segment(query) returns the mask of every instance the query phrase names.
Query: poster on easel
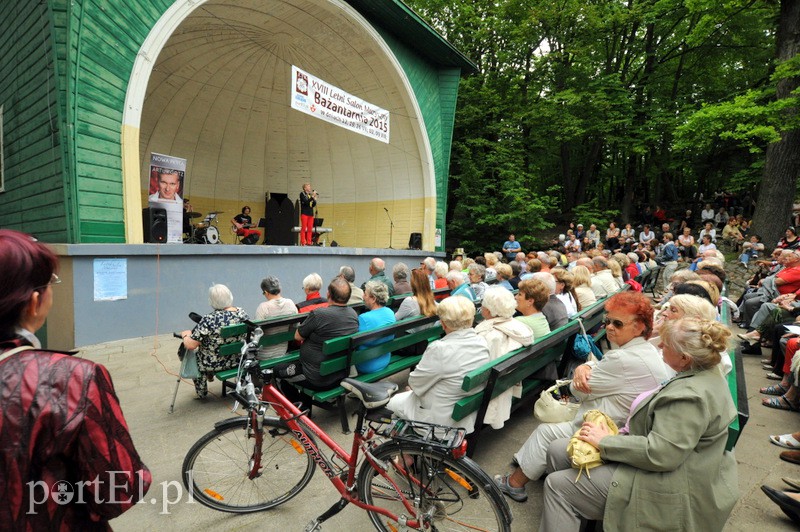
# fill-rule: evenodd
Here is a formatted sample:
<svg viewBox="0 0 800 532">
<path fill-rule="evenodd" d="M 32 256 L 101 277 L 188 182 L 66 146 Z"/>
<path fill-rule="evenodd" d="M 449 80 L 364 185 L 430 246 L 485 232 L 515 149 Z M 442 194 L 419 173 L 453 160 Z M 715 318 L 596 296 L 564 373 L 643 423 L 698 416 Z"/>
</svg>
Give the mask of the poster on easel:
<svg viewBox="0 0 800 532">
<path fill-rule="evenodd" d="M 166 210 L 167 216 L 167 243 L 182 243 L 184 202 L 182 198 L 185 182 L 186 159 L 151 152 L 148 205 L 152 208 L 162 208 Z"/>
</svg>

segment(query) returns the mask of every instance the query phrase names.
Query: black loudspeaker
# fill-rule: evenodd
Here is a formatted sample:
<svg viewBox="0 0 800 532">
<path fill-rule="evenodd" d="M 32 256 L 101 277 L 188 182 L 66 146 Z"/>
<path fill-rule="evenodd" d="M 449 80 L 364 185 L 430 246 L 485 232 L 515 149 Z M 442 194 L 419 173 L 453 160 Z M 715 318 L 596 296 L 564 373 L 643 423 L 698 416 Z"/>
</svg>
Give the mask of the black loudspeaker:
<svg viewBox="0 0 800 532">
<path fill-rule="evenodd" d="M 143 218 L 144 243 L 165 243 L 167 240 L 167 216 L 166 209 L 162 208 L 144 208 L 142 212 Z"/>
<path fill-rule="evenodd" d="M 410 234 L 409 243 L 408 245 L 409 249 L 413 249 L 417 250 L 421 249 L 422 245 L 422 237 L 421 233 L 416 232 Z"/>
<path fill-rule="evenodd" d="M 294 206 L 287 194 L 277 193 L 271 193 L 266 203 L 265 210 L 266 223 L 264 243 L 272 245 L 296 245 L 296 236 L 292 231 L 296 216 Z"/>
</svg>

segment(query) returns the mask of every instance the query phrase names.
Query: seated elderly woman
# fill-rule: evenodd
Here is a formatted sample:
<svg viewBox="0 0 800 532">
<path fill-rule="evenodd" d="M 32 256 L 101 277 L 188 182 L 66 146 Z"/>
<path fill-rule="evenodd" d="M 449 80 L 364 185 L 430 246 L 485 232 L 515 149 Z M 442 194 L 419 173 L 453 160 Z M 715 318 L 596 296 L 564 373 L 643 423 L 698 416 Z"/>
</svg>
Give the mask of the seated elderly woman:
<svg viewBox="0 0 800 532">
<path fill-rule="evenodd" d="M 655 321 L 654 328 L 654 335 L 660 335 L 660 329 L 668 322 L 686 317 L 706 320 L 711 321 L 715 321 L 718 316 L 717 308 L 710 303 L 706 298 L 699 296 L 687 294 L 680 294 L 672 297 L 669 302 L 664 307 Z M 732 370 L 732 362 L 727 351 L 723 351 L 721 355 L 720 369 L 725 376 Z M 656 346 L 660 345 L 660 336 L 655 336 L 649 341 Z"/>
<path fill-rule="evenodd" d="M 307 313 L 317 308 L 329 306 L 327 300 L 321 296 L 320 291 L 323 285 L 323 281 L 320 275 L 316 273 L 312 273 L 304 278 L 302 285 L 303 290 L 306 294 L 306 298 L 303 302 L 297 303 L 297 308 L 300 313 Z"/>
<path fill-rule="evenodd" d="M 467 267 L 469 281 L 475 295 L 478 299 L 482 299 L 488 286 L 485 279 L 486 268 L 480 264 L 474 262 Z"/>
<path fill-rule="evenodd" d="M 239 362 L 238 357 L 218 357 L 218 349 L 222 344 L 235 342 L 243 340 L 242 336 L 231 337 L 224 340 L 220 335 L 222 327 L 242 322 L 249 319 L 248 315 L 243 309 L 233 306 L 233 296 L 227 286 L 220 284 L 209 287 L 209 304 L 214 310 L 202 318 L 192 330 L 186 330 L 181 333 L 184 346 L 188 349 L 197 349 L 197 362 L 200 375 L 194 382 L 196 394 L 201 399 L 206 397 L 208 392 L 207 382 L 213 379 L 214 373 L 237 366 Z"/>
<path fill-rule="evenodd" d="M 402 418 L 450 426 L 462 426 L 469 432 L 473 431 L 477 412 L 471 414 L 458 422 L 452 419 L 451 414 L 455 403 L 462 398 L 474 392 L 466 392 L 461 389 L 463 378 L 466 374 L 489 361 L 489 350 L 485 340 L 479 336 L 471 326 L 475 316 L 475 305 L 466 297 L 449 297 L 440 303 L 437 310 L 445 334 L 443 338 L 429 344 L 416 368 L 409 374 L 407 391 L 394 395 L 386 407 Z"/>
<path fill-rule="evenodd" d="M 497 285 L 506 289 L 510 291 L 514 290 L 509 281 L 513 276 L 513 272 L 511 266 L 502 263 L 496 265 L 496 273 Z"/>
<path fill-rule="evenodd" d="M 677 374 L 667 382 L 657 386 L 638 397 L 625 426 L 628 434 L 611 435 L 606 427 L 587 422 L 582 424 L 578 438 L 598 448 L 605 464 L 591 470 L 591 478 L 583 477 L 578 482 L 566 451 L 569 439 L 560 439 L 550 444 L 547 457 L 549 474 L 544 482 L 544 509 L 540 526 L 541 531 L 579 531 L 580 519 L 603 520 L 605 530 L 636 530 L 644 523 L 656 528 L 669 524 L 669 529 L 715 531 L 722 530 L 738 496 L 736 461 L 732 453 L 725 450 L 728 437 L 728 426 L 737 415 L 726 381 L 716 369 L 730 336 L 728 329 L 719 322 L 684 318 L 669 323 L 662 328 L 662 345 L 664 360 Z"/>
<path fill-rule="evenodd" d="M 518 293 L 514 296 L 516 299 L 516 308 L 522 315 L 515 318 L 529 328 L 533 334 L 534 339 L 540 338 L 551 332 L 549 324 L 542 310 L 549 300 L 550 295 L 549 290 L 543 282 L 537 279 L 525 279 L 519 283 Z"/>
<path fill-rule="evenodd" d="M 598 301 L 591 287 L 591 271 L 585 266 L 579 265 L 581 266 L 575 266 L 572 271 L 573 275 L 573 286 L 579 301 L 581 308 L 587 308 Z"/>
<path fill-rule="evenodd" d="M 490 359 L 494 360 L 508 353 L 521 347 L 530 345 L 533 341 L 533 335 L 531 329 L 513 317 L 516 307 L 514 296 L 509 291 L 499 287 L 491 287 L 485 292 L 480 312 L 484 320 L 475 327 L 475 331 L 486 340 L 489 350 Z M 505 422 L 510 416 L 513 390 L 509 389 L 490 401 L 483 421 L 496 429 L 502 428 Z"/>
<path fill-rule="evenodd" d="M 373 280 L 366 283 L 364 293 L 364 301 L 367 311 L 359 315 L 358 319 L 359 327 L 358 332 L 364 332 L 387 325 L 395 323 L 396 321 L 394 312 L 386 306 L 389 300 L 389 292 L 387 286 L 379 281 Z M 382 370 L 390 363 L 391 353 L 387 353 L 379 357 L 356 365 L 356 369 L 360 374 L 371 373 Z M 364 344 L 358 349 L 365 349 L 392 340 L 395 336 L 387 336 Z"/>
<path fill-rule="evenodd" d="M 652 331 L 653 321 L 653 307 L 648 298 L 639 292 L 628 291 L 615 294 L 605 303 L 607 337 L 613 349 L 605 354 L 600 362 L 588 362 L 577 367 L 569 391 L 581 401 L 575 420 L 561 423 L 543 423 L 538 426 L 514 457 L 518 467 L 510 474 L 494 477 L 499 489 L 514 500 L 520 502 L 527 500 L 525 486 L 530 480 L 539 478 L 545 471 L 547 450 L 550 442 L 562 438 L 569 438 L 580 426 L 583 414 L 590 410 L 597 409 L 607 414 L 617 423 L 621 425 L 629 413 L 631 404 L 638 395 L 654 388 L 667 378 L 669 374 L 658 350 L 647 341 Z"/>
<path fill-rule="evenodd" d="M 267 301 L 261 303 L 256 310 L 255 320 L 260 321 L 276 318 L 282 316 L 294 315 L 298 313 L 294 302 L 290 299 L 286 298 L 281 295 L 281 286 L 277 277 L 269 276 L 262 280 L 261 285 L 261 290 Z M 258 355 L 258 360 L 265 360 L 285 355 L 287 351 L 288 342 L 284 342 L 279 344 L 261 347 L 259 348 Z M 288 331 L 289 325 L 276 327 L 264 328 L 264 334 L 266 335 Z"/>
<path fill-rule="evenodd" d="M 571 317 L 581 311 L 582 307 L 575 292 L 573 285 L 574 281 L 574 275 L 570 272 L 564 269 L 556 269 L 551 272 L 556 281 L 556 289 L 555 294 L 564 305 L 567 311 L 568 316 Z"/>
</svg>

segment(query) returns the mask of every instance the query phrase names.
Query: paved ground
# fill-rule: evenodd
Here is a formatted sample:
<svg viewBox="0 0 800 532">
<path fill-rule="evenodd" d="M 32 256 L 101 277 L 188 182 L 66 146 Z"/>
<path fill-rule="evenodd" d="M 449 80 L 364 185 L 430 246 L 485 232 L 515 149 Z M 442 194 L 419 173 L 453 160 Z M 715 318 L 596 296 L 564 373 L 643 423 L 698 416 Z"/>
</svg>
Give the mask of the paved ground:
<svg viewBox="0 0 800 532">
<path fill-rule="evenodd" d="M 176 382 L 178 363 L 176 355 L 177 341 L 169 335 L 118 341 L 83 348 L 82 356 L 106 365 L 110 370 L 135 442 L 144 460 L 153 473 L 154 481 L 145 501 L 111 523 L 119 531 L 164 530 L 250 530 L 256 527 L 287 532 L 300 531 L 307 523 L 337 500 L 337 495 L 324 476 L 317 472 L 307 489 L 284 506 L 264 513 L 240 516 L 217 512 L 190 501 L 180 482 L 180 469 L 184 454 L 197 439 L 212 428 L 214 422 L 231 416 L 231 401 L 215 397 L 205 401 L 195 400 L 192 386 L 183 382 L 179 389 L 174 413 L 168 414 L 168 408 Z M 751 417 L 736 448 L 741 498 L 725 530 L 769 531 L 794 530 L 793 526 L 759 489 L 762 484 L 781 486 L 781 476 L 800 478 L 800 467 L 778 460 L 779 448 L 769 443 L 767 435 L 795 431 L 798 427 L 798 414 L 768 409 L 760 405 L 759 387 L 767 383 L 757 357 L 748 356 L 745 361 Z M 488 431 L 475 458 L 490 474 L 506 471 L 512 453 L 521 445 L 536 425 L 530 411 L 518 411 L 501 431 Z M 523 504 L 509 502 L 515 517 L 513 529 L 518 532 L 538 529 L 541 510 L 541 481 L 529 484 L 529 501 Z M 324 530 L 348 530 L 352 532 L 372 529 L 364 513 L 355 507 L 349 507 L 325 525 Z M 315 410 L 315 420 L 341 443 L 350 440 L 340 432 L 335 414 Z M 213 383 L 211 390 L 219 392 L 219 383 Z"/>
</svg>

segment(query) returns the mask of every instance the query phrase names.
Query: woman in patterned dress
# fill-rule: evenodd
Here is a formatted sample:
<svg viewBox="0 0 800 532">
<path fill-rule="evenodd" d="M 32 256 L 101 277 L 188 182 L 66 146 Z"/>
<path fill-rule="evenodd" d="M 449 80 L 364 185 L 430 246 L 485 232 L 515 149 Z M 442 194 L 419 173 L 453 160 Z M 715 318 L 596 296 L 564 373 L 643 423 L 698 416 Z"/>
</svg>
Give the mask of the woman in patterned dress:
<svg viewBox="0 0 800 532">
<path fill-rule="evenodd" d="M 220 357 L 217 352 L 222 344 L 235 342 L 244 340 L 243 336 L 224 339 L 220 336 L 221 329 L 225 326 L 239 323 L 250 318 L 243 309 L 233 306 L 233 295 L 225 285 L 218 284 L 210 287 L 209 292 L 209 304 L 214 310 L 202 318 L 193 330 L 187 330 L 182 332 L 184 346 L 188 349 L 197 349 L 197 361 L 200 374 L 199 378 L 194 380 L 197 396 L 202 399 L 206 397 L 208 392 L 207 382 L 213 379 L 214 373 L 234 367 L 240 362 L 237 356 Z"/>
</svg>

